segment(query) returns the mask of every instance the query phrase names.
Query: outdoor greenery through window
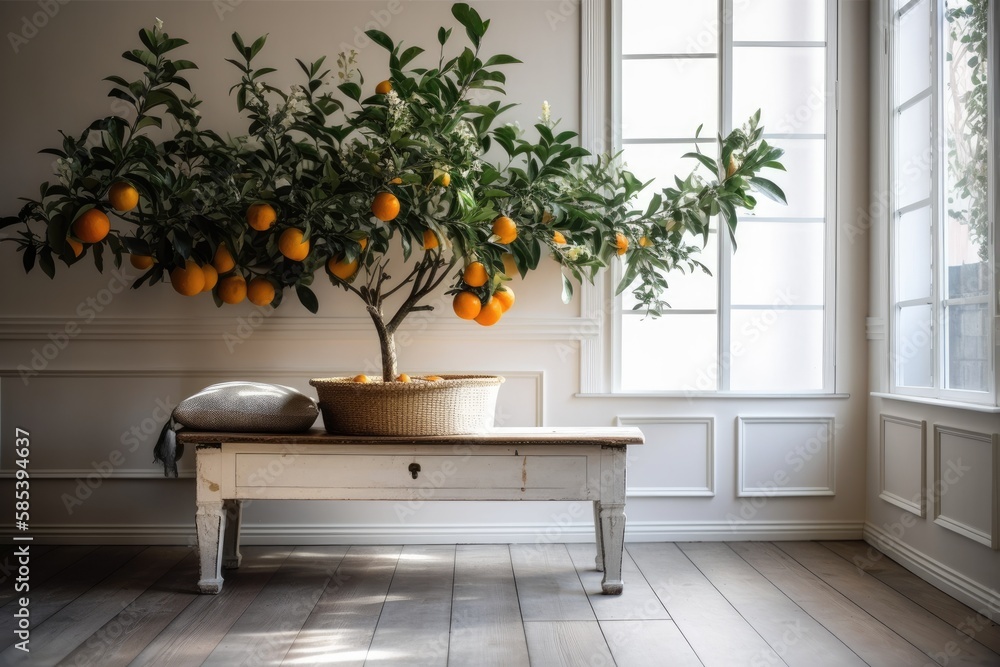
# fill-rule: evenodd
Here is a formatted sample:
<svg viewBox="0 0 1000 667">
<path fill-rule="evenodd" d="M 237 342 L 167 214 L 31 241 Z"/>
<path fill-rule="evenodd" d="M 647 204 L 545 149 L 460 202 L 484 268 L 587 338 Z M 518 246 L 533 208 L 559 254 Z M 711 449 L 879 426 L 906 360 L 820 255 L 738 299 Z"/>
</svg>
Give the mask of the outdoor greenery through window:
<svg viewBox="0 0 1000 667">
<path fill-rule="evenodd" d="M 755 211 L 740 216 L 735 254 L 727 233 L 712 234 L 701 260 L 711 273 L 669 274 L 665 300 L 672 306 L 658 319 L 647 318 L 626 290 L 619 307 L 616 376 L 617 391 L 742 392 L 820 392 L 832 390 L 832 359 L 829 353 L 832 306 L 832 259 L 829 232 L 835 92 L 831 6 L 824 0 L 620 0 L 620 128 L 624 160 L 641 180 L 656 179 L 649 193 L 674 185 L 673 176 L 686 177 L 698 164 L 683 154 L 698 150 L 713 156 L 718 138 L 759 108 L 766 141 L 786 150 L 783 161 L 788 171 L 771 174 L 787 195 L 787 207 L 759 196 Z"/>
<path fill-rule="evenodd" d="M 890 43 L 891 131 L 891 181 L 893 257 L 893 352 L 894 386 L 899 392 L 978 401 L 988 400 L 993 387 L 990 293 L 991 287 L 990 176 L 989 137 L 990 99 L 987 79 L 990 15 L 988 0 L 893 0 Z"/>
</svg>

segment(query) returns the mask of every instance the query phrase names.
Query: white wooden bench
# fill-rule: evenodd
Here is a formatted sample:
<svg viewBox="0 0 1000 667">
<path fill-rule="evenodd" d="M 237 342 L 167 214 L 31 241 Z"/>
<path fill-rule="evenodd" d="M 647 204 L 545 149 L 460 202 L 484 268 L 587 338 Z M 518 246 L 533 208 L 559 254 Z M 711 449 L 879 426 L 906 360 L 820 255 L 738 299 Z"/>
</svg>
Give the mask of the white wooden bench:
<svg viewBox="0 0 1000 667">
<path fill-rule="evenodd" d="M 521 500 L 592 501 L 597 547 L 596 566 L 605 573 L 601 587 L 605 594 L 621 594 L 627 447 L 644 443 L 641 431 L 635 428 L 609 428 L 497 428 L 484 434 L 436 437 L 368 437 L 331 435 L 318 430 L 297 434 L 218 433 L 187 431 L 178 433 L 179 442 L 195 446 L 197 471 L 197 524 L 201 573 L 199 588 L 204 593 L 220 593 L 223 583 L 222 568 L 237 568 L 241 562 L 239 547 L 242 501 L 249 499 L 379 500 L 401 501 L 422 500 Z"/>
</svg>

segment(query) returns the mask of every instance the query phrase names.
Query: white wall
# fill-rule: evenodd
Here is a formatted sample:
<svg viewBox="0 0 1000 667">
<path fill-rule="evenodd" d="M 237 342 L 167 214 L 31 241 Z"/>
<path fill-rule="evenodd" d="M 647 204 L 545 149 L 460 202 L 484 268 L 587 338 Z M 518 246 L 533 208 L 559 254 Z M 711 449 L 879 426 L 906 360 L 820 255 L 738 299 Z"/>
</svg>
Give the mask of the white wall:
<svg viewBox="0 0 1000 667">
<path fill-rule="evenodd" d="M 32 433 L 32 516 L 35 535 L 65 542 L 177 542 L 193 537 L 194 487 L 191 479 L 165 480 L 151 463 L 152 428 L 159 404 L 174 402 L 213 381 L 241 378 L 275 381 L 308 390 L 309 377 L 359 371 L 378 351 L 367 321 L 342 291 L 321 290 L 321 314 L 313 318 L 290 299 L 273 317 L 261 318 L 251 306 L 216 310 L 208 299 L 193 303 L 164 287 L 121 292 L 115 278 L 81 265 L 50 280 L 37 270 L 26 278 L 9 244 L 0 251 L 0 391 L 0 469 L 10 472 L 13 428 L 24 427 Z M 518 305 L 494 330 L 471 329 L 445 311 L 413 324 L 414 337 L 401 351 L 401 369 L 410 372 L 484 371 L 509 377 L 499 399 L 504 423 L 559 425 L 641 424 L 649 442 L 632 453 L 629 539 L 859 538 L 865 516 L 866 314 L 867 244 L 838 234 L 837 397 L 680 399 L 579 396 L 579 341 L 593 337 L 595 320 L 580 318 L 580 304 L 561 305 L 554 264 L 516 286 Z M 110 109 L 102 76 L 129 70 L 118 54 L 133 45 L 135 31 L 159 15 L 169 32 L 193 41 L 184 53 L 203 67 L 189 78 L 205 101 L 205 124 L 236 128 L 235 115 L 226 93 L 236 71 L 221 61 L 229 52 L 229 32 L 271 33 L 265 59 L 293 73 L 293 57 L 334 56 L 341 42 L 389 6 L 389 2 L 244 2 L 219 17 L 219 2 L 76 2 L 67 3 L 16 55 L 10 47 L 0 47 L 7 104 L 0 105 L 0 150 L 10 166 L 0 184 L 0 210 L 16 212 L 16 197 L 32 193 L 50 173 L 50 160 L 35 151 L 57 143 L 56 129 L 75 131 Z M 258 503 L 246 509 L 247 542 L 390 542 L 591 539 L 589 508 L 558 504 L 427 504 L 412 514 L 388 503 Z M 475 3 L 493 21 L 488 47 L 513 53 L 527 62 L 510 70 L 509 96 L 526 104 L 513 117 L 532 122 L 545 98 L 571 128 L 580 124 L 580 19 L 577 2 L 500 1 Z M 860 37 L 868 33 L 865 3 L 847 2 L 843 14 L 840 200 L 841 215 L 863 209 L 867 203 L 868 63 Z M 433 27 L 450 19 L 446 2 L 405 0 L 386 31 L 411 43 L 433 42 Z M 82 330 L 26 384 L 18 373 L 70 321 Z M 14 31 L 39 8 L 35 2 L 0 3 L 0 30 Z M 371 82 L 379 80 L 384 55 L 373 46 L 362 51 L 362 67 Z M 97 489 L 93 467 L 123 457 Z M 90 320 L 88 298 L 108 301 Z M 134 452 L 128 431 L 148 431 Z M 229 352 L 225 337 L 250 332 Z M 11 482 L 5 479 L 0 497 L 7 497 Z M 738 478 L 749 495 L 738 496 Z M 776 480 L 779 496 L 766 485 Z"/>
<path fill-rule="evenodd" d="M 986 615 L 1000 613 L 1000 460 L 1000 414 L 874 396 L 869 399 L 868 433 L 866 541 Z M 869 317 L 867 324 L 870 360 L 869 383 L 873 392 L 887 392 L 889 387 L 889 243 L 886 207 L 888 183 L 885 134 L 886 72 L 882 29 L 871 30 L 873 59 L 872 98 L 872 178 L 870 207 L 847 224 L 871 244 L 871 269 Z M 884 0 L 871 2 L 872 26 L 883 26 Z"/>
</svg>

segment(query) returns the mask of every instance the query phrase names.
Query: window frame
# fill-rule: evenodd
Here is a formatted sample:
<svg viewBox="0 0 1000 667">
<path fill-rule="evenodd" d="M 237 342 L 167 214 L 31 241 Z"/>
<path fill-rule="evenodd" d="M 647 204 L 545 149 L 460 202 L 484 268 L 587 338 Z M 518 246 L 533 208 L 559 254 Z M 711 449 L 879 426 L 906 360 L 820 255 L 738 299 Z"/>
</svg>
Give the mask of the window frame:
<svg viewBox="0 0 1000 667">
<path fill-rule="evenodd" d="M 998 252 L 996 226 L 998 215 L 997 160 L 998 148 L 995 142 L 998 102 L 996 66 L 1000 64 L 997 54 L 998 13 L 995 2 L 990 2 L 987 23 L 993 30 L 987 34 L 987 50 L 991 63 L 987 70 L 991 121 L 988 128 L 990 188 L 989 203 L 992 218 L 989 269 L 990 280 L 986 296 L 976 302 L 986 301 L 989 339 L 987 345 L 988 367 L 992 370 L 985 393 L 944 387 L 947 373 L 947 351 L 944 344 L 947 329 L 946 308 L 966 299 L 950 299 L 941 293 L 946 284 L 943 245 L 946 228 L 944 217 L 944 180 L 942 121 L 944 98 L 944 64 L 942 38 L 947 28 L 943 14 L 944 0 L 929 0 L 934 9 L 930 18 L 933 55 L 930 86 L 932 145 L 934 152 L 930 198 L 932 238 L 931 294 L 929 299 L 897 300 L 898 284 L 897 217 L 918 208 L 911 205 L 898 207 L 895 189 L 896 109 L 918 103 L 924 93 L 917 93 L 911 100 L 897 101 L 895 87 L 898 76 L 894 64 L 899 41 L 899 19 L 920 4 L 921 0 L 909 0 L 896 9 L 893 0 L 881 0 L 885 46 L 884 137 L 885 175 L 882 191 L 888 194 L 887 249 L 888 288 L 886 294 L 888 343 L 886 359 L 889 396 L 908 397 L 957 405 L 982 406 L 998 406 L 997 384 L 1000 373 L 1000 356 L 997 352 L 998 336 L 996 278 Z M 931 369 L 932 386 L 927 388 L 899 384 L 897 321 L 900 307 L 929 304 L 932 310 L 933 350 Z"/>
<path fill-rule="evenodd" d="M 719 65 L 719 99 L 718 118 L 722 135 L 733 129 L 732 107 L 733 89 L 732 69 L 734 45 L 781 47 L 823 45 L 826 50 L 825 82 L 827 88 L 824 135 L 766 133 L 765 138 L 780 143 L 781 139 L 825 138 L 826 169 L 824 217 L 812 221 L 825 223 L 824 256 L 822 387 L 814 390 L 764 391 L 730 390 L 731 304 L 731 241 L 724 231 L 718 234 L 717 309 L 704 312 L 717 314 L 718 339 L 716 360 L 718 376 L 716 389 L 702 390 L 675 389 L 634 391 L 622 388 L 622 321 L 628 311 L 623 309 L 621 294 L 611 299 L 609 349 L 611 378 L 607 379 L 611 394 L 631 396 L 737 397 L 800 398 L 804 396 L 828 397 L 837 395 L 836 359 L 837 271 L 837 246 L 839 86 L 839 0 L 826 0 L 826 25 L 825 42 L 780 41 L 756 42 L 734 41 L 733 34 L 734 0 L 719 0 L 719 47 L 714 57 Z M 611 0 L 611 119 L 613 152 L 621 151 L 624 145 L 622 134 L 622 29 L 622 0 Z M 605 288 L 611 291 L 621 277 L 620 268 L 616 263 L 609 272 L 610 279 Z M 690 57 L 690 54 L 663 54 L 678 57 Z M 773 218 L 760 218 L 765 223 Z"/>
</svg>

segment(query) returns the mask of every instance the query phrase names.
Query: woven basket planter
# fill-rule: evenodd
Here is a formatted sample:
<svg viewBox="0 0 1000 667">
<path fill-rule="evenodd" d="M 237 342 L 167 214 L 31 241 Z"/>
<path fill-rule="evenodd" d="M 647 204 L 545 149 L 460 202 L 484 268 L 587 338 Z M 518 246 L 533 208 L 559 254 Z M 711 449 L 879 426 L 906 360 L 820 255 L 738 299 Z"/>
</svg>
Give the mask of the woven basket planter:
<svg viewBox="0 0 1000 667">
<path fill-rule="evenodd" d="M 431 436 L 468 434 L 482 432 L 493 426 L 496 401 L 503 376 L 451 375 L 434 382 L 416 379 L 408 383 L 372 381 L 368 383 L 357 383 L 348 377 L 310 379 L 310 384 L 316 388 L 327 432 L 334 434 L 385 436 Z"/>
</svg>

